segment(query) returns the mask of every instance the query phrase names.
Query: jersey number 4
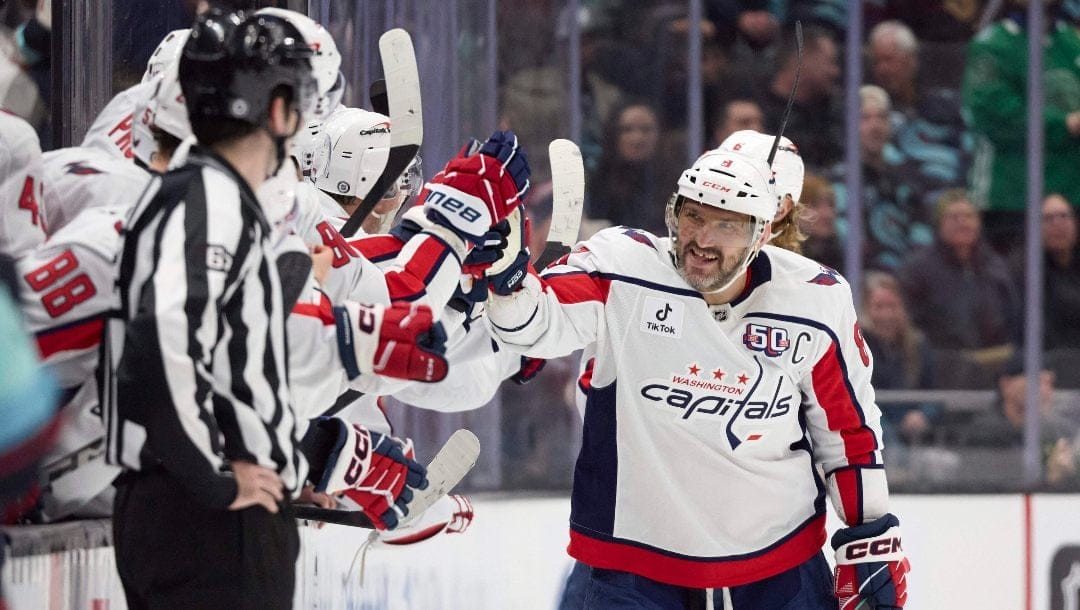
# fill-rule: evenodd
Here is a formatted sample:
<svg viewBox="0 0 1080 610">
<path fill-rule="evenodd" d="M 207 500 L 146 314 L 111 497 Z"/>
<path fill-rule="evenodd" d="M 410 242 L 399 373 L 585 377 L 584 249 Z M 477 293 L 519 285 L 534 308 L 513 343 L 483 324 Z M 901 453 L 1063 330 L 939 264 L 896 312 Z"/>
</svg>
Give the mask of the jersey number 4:
<svg viewBox="0 0 1080 610">
<path fill-rule="evenodd" d="M 44 292 L 41 301 L 46 311 L 52 318 L 56 318 L 70 311 L 74 306 L 87 300 L 96 294 L 95 286 L 85 272 L 66 279 L 70 274 L 78 268 L 79 262 L 70 249 L 65 251 L 47 263 L 28 273 L 24 277 L 28 285 L 36 292 Z M 61 283 L 62 278 L 67 280 Z"/>
<path fill-rule="evenodd" d="M 36 226 L 40 226 L 40 213 L 35 194 L 35 185 L 33 177 L 27 177 L 24 184 L 18 203 L 18 207 L 31 212 L 31 223 Z"/>
</svg>

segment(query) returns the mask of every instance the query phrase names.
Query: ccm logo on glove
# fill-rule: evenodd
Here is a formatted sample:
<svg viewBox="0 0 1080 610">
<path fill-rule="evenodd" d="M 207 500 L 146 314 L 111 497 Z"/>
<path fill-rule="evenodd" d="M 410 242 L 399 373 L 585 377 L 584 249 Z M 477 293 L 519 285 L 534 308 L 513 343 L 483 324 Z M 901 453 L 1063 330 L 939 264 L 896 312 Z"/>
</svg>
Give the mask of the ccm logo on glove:
<svg viewBox="0 0 1080 610">
<path fill-rule="evenodd" d="M 863 558 L 869 556 L 883 556 L 902 551 L 901 540 L 899 537 L 894 537 L 863 542 L 859 542 L 848 545 L 845 555 L 848 560 L 854 560 Z"/>
<path fill-rule="evenodd" d="M 356 424 L 351 424 L 356 433 L 355 437 L 354 450 L 349 466 L 343 478 L 345 482 L 348 486 L 353 487 L 358 483 L 368 467 L 370 463 L 370 451 L 371 445 L 370 436 L 367 430 Z"/>
</svg>

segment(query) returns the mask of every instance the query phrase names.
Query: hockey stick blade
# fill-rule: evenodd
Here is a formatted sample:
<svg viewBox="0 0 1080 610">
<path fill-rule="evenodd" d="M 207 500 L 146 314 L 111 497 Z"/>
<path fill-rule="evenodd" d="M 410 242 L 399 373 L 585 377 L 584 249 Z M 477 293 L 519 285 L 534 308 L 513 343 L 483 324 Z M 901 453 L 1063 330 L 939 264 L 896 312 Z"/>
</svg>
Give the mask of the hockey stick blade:
<svg viewBox="0 0 1080 610">
<path fill-rule="evenodd" d="M 475 464 L 480 452 L 479 440 L 470 430 L 458 429 L 447 441 L 428 465 L 428 488 L 414 492 L 414 499 L 407 505 L 409 514 L 399 522 L 399 527 L 419 516 L 449 492 L 465 477 Z M 306 504 L 293 505 L 295 519 L 318 521 L 368 529 L 374 529 L 372 522 L 362 511 L 328 509 Z"/>
<path fill-rule="evenodd" d="M 577 240 L 584 204 L 585 176 L 582 158 L 578 146 L 568 139 L 558 139 L 550 142 L 549 149 L 553 189 L 553 199 L 551 221 L 545 249 L 536 262 L 535 269 L 542 270 L 556 260 L 570 252 Z"/>
<path fill-rule="evenodd" d="M 379 46 L 385 78 L 391 128 L 389 156 L 382 173 L 365 196 L 360 204 L 339 232 L 346 237 L 352 237 L 391 185 L 401 176 L 418 153 L 423 137 L 422 115 L 419 76 L 411 37 L 404 29 L 396 28 L 386 32 L 380 37 Z"/>
<path fill-rule="evenodd" d="M 427 488 L 416 492 L 413 499 L 408 505 L 408 514 L 400 522 L 399 526 L 404 525 L 417 518 L 444 496 L 451 492 L 470 471 L 477 461 L 480 451 L 480 443 L 475 434 L 466 429 L 459 429 L 453 433 L 429 464 L 427 475 L 429 484 Z"/>
</svg>

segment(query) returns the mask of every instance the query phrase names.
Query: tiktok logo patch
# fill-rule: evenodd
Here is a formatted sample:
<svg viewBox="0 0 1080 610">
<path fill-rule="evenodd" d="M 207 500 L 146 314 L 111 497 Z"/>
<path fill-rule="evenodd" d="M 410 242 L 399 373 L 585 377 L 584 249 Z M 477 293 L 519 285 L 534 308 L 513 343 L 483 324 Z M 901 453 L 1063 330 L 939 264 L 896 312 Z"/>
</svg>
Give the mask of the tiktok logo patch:
<svg viewBox="0 0 1080 610">
<path fill-rule="evenodd" d="M 641 322 L 639 328 L 643 332 L 671 338 L 681 338 L 684 312 L 684 305 L 681 301 L 652 297 L 645 297 L 643 306 Z"/>
</svg>

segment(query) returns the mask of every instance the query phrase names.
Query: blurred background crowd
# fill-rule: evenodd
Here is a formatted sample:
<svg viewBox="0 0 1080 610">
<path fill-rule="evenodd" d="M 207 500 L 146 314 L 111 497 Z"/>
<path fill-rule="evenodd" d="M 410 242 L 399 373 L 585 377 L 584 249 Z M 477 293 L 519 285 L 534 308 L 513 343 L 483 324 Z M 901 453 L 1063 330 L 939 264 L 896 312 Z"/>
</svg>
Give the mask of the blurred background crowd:
<svg viewBox="0 0 1080 610">
<path fill-rule="evenodd" d="M 1025 0 L 864 0 L 859 31 L 849 31 L 851 3 L 838 0 L 471 0 L 379 2 L 363 0 L 245 2 L 304 10 L 330 28 L 343 52 L 349 105 L 364 105 L 367 82 L 378 77 L 377 36 L 391 26 L 407 27 L 415 39 L 424 94 L 426 167 L 441 167 L 466 136 L 486 134 L 494 125 L 515 130 L 525 142 L 536 178 L 528 209 L 541 240 L 550 210 L 546 143 L 569 136 L 581 145 L 588 176 L 582 239 L 605 226 L 628 224 L 666 235 L 662 211 L 680 173 L 696 155 L 740 128 L 776 133 L 796 74 L 795 20 L 804 25 L 801 76 L 786 134 L 798 146 L 807 170 L 797 222 L 805 255 L 845 273 L 859 292 L 860 323 L 875 360 L 874 382 L 884 414 L 889 472 L 893 491 L 998 491 L 1025 488 L 1080 490 L 1080 262 L 1076 212 L 1080 197 L 1080 0 L 1047 1 L 1043 32 L 1030 31 Z M 6 0 L 2 12 L 0 103 L 35 124 L 45 151 L 78 140 L 103 101 L 137 81 L 149 55 L 167 31 L 189 25 L 200 2 L 193 0 L 114 0 L 103 12 L 90 8 L 59 28 L 38 0 Z M 473 412 L 441 415 L 385 401 L 398 429 L 423 448 L 437 446 L 458 426 L 478 431 L 485 453 L 467 483 L 473 490 L 568 490 L 580 435 L 580 416 L 575 405 L 579 362 L 572 356 L 551 362 L 529 385 L 506 385 L 492 404 Z M 1031 118 L 1043 122 L 1045 183 L 1041 205 L 1043 368 L 1039 381 L 1041 479 L 1025 481 L 1021 465 L 1026 388 L 1022 354 L 1026 308 L 1033 296 L 1025 288 L 1026 137 Z M 1027 106 L 1028 39 L 1035 34 L 1044 40 L 1042 116 L 1030 117 Z M 846 144 L 849 120 L 857 127 L 857 150 Z M 858 168 L 862 190 L 849 193 L 849 175 Z M 70 28 L 85 22 L 101 27 L 76 35 Z M 857 230 L 862 248 L 848 247 Z"/>
</svg>

